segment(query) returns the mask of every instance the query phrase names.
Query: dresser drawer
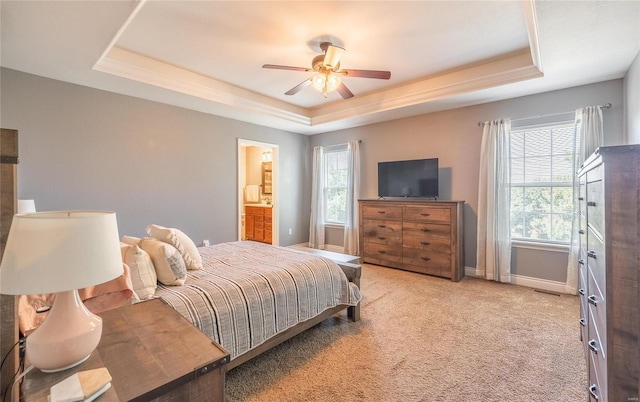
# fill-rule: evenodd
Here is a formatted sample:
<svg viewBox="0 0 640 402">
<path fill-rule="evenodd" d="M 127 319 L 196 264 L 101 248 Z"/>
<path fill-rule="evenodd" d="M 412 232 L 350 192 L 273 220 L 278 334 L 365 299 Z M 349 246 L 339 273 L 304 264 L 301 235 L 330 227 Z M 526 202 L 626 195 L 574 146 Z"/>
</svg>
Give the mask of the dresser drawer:
<svg viewBox="0 0 640 402">
<path fill-rule="evenodd" d="M 363 218 L 366 219 L 398 220 L 402 220 L 402 207 L 398 206 L 388 206 L 380 205 L 382 206 L 365 205 L 363 208 Z"/>
<path fill-rule="evenodd" d="M 605 380 L 603 377 L 601 381 L 601 376 L 596 367 L 596 359 L 597 357 L 589 353 L 587 356 L 588 365 L 589 363 L 588 388 L 589 402 L 593 402 L 606 401 L 605 397 L 601 394 L 604 388 L 603 385 Z"/>
<path fill-rule="evenodd" d="M 451 260 L 450 253 L 445 253 L 421 249 L 417 248 L 405 247 L 403 249 L 403 263 L 406 264 L 431 268 L 440 271 L 450 271 L 450 266 Z"/>
<path fill-rule="evenodd" d="M 444 253 L 451 253 L 451 238 L 419 235 L 412 235 L 405 232 L 402 239 L 403 246 L 413 248 L 427 250 Z"/>
<path fill-rule="evenodd" d="M 443 224 L 420 223 L 414 222 L 403 222 L 403 236 L 414 236 L 421 237 L 425 239 L 428 239 L 436 237 L 445 237 L 449 239 L 451 238 L 451 226 Z"/>
<path fill-rule="evenodd" d="M 605 387 L 600 386 L 606 378 L 607 374 L 607 356 L 605 332 L 602 328 L 597 325 L 592 315 L 590 315 L 590 321 L 588 325 L 587 350 L 588 350 L 590 363 L 589 385 L 596 384 L 596 390 L 599 390 L 600 400 L 606 400 L 606 391 Z"/>
<path fill-rule="evenodd" d="M 382 263 L 383 262 L 402 264 L 402 248 L 396 245 L 390 245 L 365 242 L 364 244 L 363 257 L 366 262 L 371 262 L 376 264 L 387 265 Z"/>
<path fill-rule="evenodd" d="M 589 225 L 595 229 L 601 237 L 604 237 L 604 226 L 605 222 L 604 209 L 604 198 L 603 181 L 597 181 L 588 184 L 587 189 L 587 212 Z"/>
<path fill-rule="evenodd" d="M 590 314 L 592 316 L 595 323 L 599 328 L 606 328 L 606 319 L 607 301 L 604 295 L 605 288 L 598 283 L 594 277 L 593 272 L 590 268 L 587 274 L 587 303 Z M 606 332 L 603 332 L 601 337 L 606 338 Z"/>
<path fill-rule="evenodd" d="M 593 272 L 594 277 L 599 286 L 604 290 L 606 285 L 606 254 L 604 245 L 602 241 L 590 227 L 587 231 L 588 241 L 587 239 L 586 264 Z"/>
<path fill-rule="evenodd" d="M 394 245 L 402 245 L 402 223 L 397 221 L 377 220 L 366 220 L 363 224 L 363 231 L 364 241 L 374 243 Z"/>
<path fill-rule="evenodd" d="M 579 320 L 581 329 L 580 336 L 581 340 L 585 340 L 587 337 L 588 309 L 587 294 L 587 279 L 586 266 L 580 266 L 578 274 L 579 278 L 578 292 L 580 303 L 580 316 Z"/>
<path fill-rule="evenodd" d="M 451 210 L 448 208 L 424 207 L 403 207 L 403 219 L 406 221 L 430 222 L 441 223 L 450 223 L 451 219 Z"/>
</svg>

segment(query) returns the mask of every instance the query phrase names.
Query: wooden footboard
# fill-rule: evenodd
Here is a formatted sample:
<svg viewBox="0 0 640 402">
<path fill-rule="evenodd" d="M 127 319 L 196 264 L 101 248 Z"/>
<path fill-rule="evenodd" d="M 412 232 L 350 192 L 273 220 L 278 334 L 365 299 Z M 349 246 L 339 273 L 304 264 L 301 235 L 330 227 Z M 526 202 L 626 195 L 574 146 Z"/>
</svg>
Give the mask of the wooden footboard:
<svg viewBox="0 0 640 402">
<path fill-rule="evenodd" d="M 237 356 L 226 365 L 228 371 L 255 357 L 310 328 L 340 312 L 346 308 L 349 319 L 355 322 L 360 320 L 360 303 L 355 306 L 339 305 L 333 308 L 327 310 L 315 317 L 306 321 L 300 323 L 276 335 L 260 345 L 242 354 Z M 347 263 L 338 263 L 344 272 L 348 280 L 360 287 L 361 270 L 361 266 L 357 264 Z"/>
</svg>

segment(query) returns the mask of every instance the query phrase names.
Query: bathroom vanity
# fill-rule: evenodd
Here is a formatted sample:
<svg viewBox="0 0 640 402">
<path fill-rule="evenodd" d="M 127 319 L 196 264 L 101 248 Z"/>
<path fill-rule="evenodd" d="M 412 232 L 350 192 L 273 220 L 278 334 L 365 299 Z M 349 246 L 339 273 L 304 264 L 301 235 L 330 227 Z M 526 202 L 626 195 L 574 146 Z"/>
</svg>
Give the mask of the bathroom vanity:
<svg viewBox="0 0 640 402">
<path fill-rule="evenodd" d="M 245 206 L 245 232 L 246 240 L 258 241 L 263 243 L 272 244 L 272 205 L 264 204 L 254 204 L 256 205 Z"/>
</svg>

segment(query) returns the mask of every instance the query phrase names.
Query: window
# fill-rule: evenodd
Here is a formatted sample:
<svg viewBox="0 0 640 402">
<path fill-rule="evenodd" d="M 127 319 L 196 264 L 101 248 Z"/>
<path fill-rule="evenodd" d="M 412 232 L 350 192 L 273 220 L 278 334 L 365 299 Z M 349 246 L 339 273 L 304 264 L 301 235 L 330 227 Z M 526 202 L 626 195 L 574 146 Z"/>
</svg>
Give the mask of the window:
<svg viewBox="0 0 640 402">
<path fill-rule="evenodd" d="M 575 150 L 577 141 L 574 122 L 570 122 L 550 126 L 525 127 L 511 129 L 511 154 L 510 158 L 511 170 L 511 236 L 513 240 L 559 243 L 569 243 L 571 239 L 573 200 L 573 183 Z"/>
<path fill-rule="evenodd" d="M 346 217 L 346 200 L 348 180 L 347 181 L 348 168 L 347 164 L 348 158 L 348 154 L 346 146 L 340 146 L 336 147 L 326 147 L 324 151 L 325 163 L 324 162 L 325 173 L 324 195 L 325 207 L 325 224 L 335 224 L 344 225 Z"/>
</svg>

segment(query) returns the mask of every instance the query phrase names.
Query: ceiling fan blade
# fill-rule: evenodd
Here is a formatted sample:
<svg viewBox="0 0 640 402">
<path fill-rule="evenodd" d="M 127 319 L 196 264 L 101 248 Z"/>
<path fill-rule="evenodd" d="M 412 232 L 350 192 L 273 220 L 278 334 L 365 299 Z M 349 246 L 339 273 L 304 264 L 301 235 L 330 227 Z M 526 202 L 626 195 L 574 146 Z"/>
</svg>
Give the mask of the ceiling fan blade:
<svg viewBox="0 0 640 402">
<path fill-rule="evenodd" d="M 293 95 L 297 93 L 301 90 L 311 85 L 312 81 L 312 79 L 310 78 L 306 80 L 297 85 L 285 93 L 285 95 Z"/>
<path fill-rule="evenodd" d="M 313 71 L 312 69 L 308 68 L 298 67 L 288 66 L 278 65 L 268 64 L 264 64 L 261 68 L 272 69 L 288 70 L 299 71 L 303 71 L 307 72 L 309 71 Z"/>
<path fill-rule="evenodd" d="M 339 70 L 338 73 L 351 77 L 371 78 L 378 79 L 390 79 L 391 74 L 389 71 L 371 70 L 362 70 L 348 69 Z"/>
<path fill-rule="evenodd" d="M 338 92 L 343 99 L 348 99 L 354 96 L 354 95 L 346 86 L 343 82 L 342 82 L 336 91 Z"/>
</svg>

